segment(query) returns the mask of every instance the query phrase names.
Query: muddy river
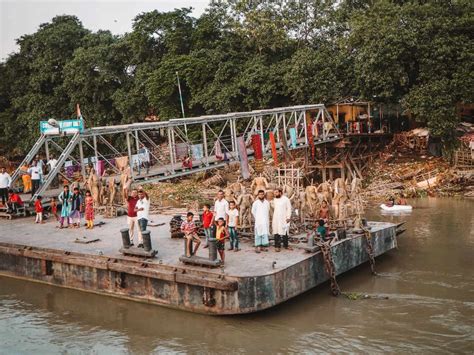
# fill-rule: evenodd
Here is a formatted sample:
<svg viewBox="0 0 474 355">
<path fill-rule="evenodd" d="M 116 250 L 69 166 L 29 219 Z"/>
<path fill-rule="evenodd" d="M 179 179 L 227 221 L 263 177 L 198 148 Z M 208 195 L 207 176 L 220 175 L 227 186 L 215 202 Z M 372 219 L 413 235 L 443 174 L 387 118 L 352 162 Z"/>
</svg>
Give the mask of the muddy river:
<svg viewBox="0 0 474 355">
<path fill-rule="evenodd" d="M 139 354 L 168 352 L 191 353 L 252 353 L 371 352 L 474 353 L 474 201 L 450 199 L 423 199 L 411 202 L 416 207 L 411 214 L 399 216 L 382 215 L 378 210 L 370 211 L 370 218 L 395 222 L 406 221 L 407 232 L 398 239 L 399 249 L 376 259 L 377 276 L 371 276 L 369 265 L 364 265 L 338 278 L 342 292 L 362 294 L 370 297 L 354 300 L 342 296 L 337 298 L 330 296 L 329 286 L 325 284 L 271 310 L 251 315 L 232 317 L 210 317 L 23 281 L 0 277 L 0 354 L 76 354 L 83 353 L 106 354 L 135 353 Z"/>
</svg>

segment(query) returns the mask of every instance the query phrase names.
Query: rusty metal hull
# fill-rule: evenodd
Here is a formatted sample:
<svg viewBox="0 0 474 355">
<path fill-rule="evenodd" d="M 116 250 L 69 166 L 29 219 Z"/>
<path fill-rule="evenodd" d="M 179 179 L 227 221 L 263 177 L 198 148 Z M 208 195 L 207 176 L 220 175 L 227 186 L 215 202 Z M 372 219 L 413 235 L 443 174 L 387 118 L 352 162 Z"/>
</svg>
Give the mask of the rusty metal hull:
<svg viewBox="0 0 474 355">
<path fill-rule="evenodd" d="M 255 312 L 272 307 L 300 294 L 328 280 L 321 252 L 316 252 L 289 266 L 284 268 L 249 276 L 234 276 L 203 268 L 188 268 L 140 261 L 129 259 L 68 252 L 63 251 L 9 243 L 0 243 L 0 274 L 74 289 L 180 309 L 195 312 L 217 315 L 241 314 Z M 331 247 L 337 276 L 369 260 L 366 250 L 366 240 L 364 236 L 351 236 Z M 372 242 L 375 255 L 378 256 L 396 247 L 396 225 L 386 223 L 372 230 Z"/>
</svg>

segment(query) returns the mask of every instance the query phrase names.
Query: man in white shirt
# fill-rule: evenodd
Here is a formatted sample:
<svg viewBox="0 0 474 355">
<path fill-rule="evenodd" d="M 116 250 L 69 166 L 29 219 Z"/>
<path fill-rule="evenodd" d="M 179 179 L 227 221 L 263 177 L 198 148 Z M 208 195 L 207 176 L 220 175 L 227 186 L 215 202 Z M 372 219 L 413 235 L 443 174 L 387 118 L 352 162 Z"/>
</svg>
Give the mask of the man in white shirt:
<svg viewBox="0 0 474 355">
<path fill-rule="evenodd" d="M 44 173 L 44 162 L 40 157 L 39 155 L 36 155 L 35 161 L 36 159 L 36 165 L 41 171 L 41 175 L 45 174 Z"/>
<path fill-rule="evenodd" d="M 258 191 L 257 199 L 253 202 L 252 207 L 252 214 L 254 218 L 255 222 L 254 230 L 255 234 L 255 248 L 256 253 L 260 253 L 262 251 L 268 251 L 269 239 L 269 224 L 270 206 L 269 202 L 265 198 L 265 193 L 262 189 Z"/>
<path fill-rule="evenodd" d="M 6 202 L 7 200 L 8 202 L 8 191 L 11 185 L 12 180 L 10 176 L 6 171 L 5 167 L 1 167 L 0 170 L 0 194 L 2 201 L 2 205 L 5 206 Z"/>
<path fill-rule="evenodd" d="M 288 238 L 288 234 L 289 226 L 291 218 L 292 208 L 289 198 L 283 195 L 283 189 L 279 187 L 280 188 L 275 189 L 274 194 L 273 205 L 274 209 L 272 223 L 272 231 L 274 236 L 275 244 L 275 251 L 278 252 L 280 251 L 282 239 L 283 239 L 283 247 L 289 250 Z"/>
<path fill-rule="evenodd" d="M 56 166 L 58 162 L 58 160 L 53 157 L 55 156 L 51 155 L 50 158 L 47 163 L 48 167 L 48 176 L 51 172 Z M 52 182 L 52 187 L 57 187 L 57 174 L 54 175 Z"/>
<path fill-rule="evenodd" d="M 225 221 L 226 219 L 226 215 L 229 209 L 229 204 L 227 200 L 225 200 L 224 195 L 224 191 L 219 189 L 218 193 L 217 198 L 214 205 L 214 220 L 216 224 L 220 217 L 221 218 Z"/>
<path fill-rule="evenodd" d="M 150 201 L 148 195 L 142 190 L 138 190 L 138 197 L 139 199 L 136 204 L 135 209 L 137 213 L 137 220 L 139 228 L 138 231 L 138 237 L 139 241 L 138 248 L 143 248 L 143 239 L 142 232 L 146 230 L 148 222 L 149 216 Z"/>
<path fill-rule="evenodd" d="M 32 166 L 28 169 L 28 173 L 31 177 L 32 185 L 31 196 L 33 196 L 38 189 L 39 189 L 42 175 L 42 170 L 37 166 L 37 162 L 33 160 Z"/>
</svg>

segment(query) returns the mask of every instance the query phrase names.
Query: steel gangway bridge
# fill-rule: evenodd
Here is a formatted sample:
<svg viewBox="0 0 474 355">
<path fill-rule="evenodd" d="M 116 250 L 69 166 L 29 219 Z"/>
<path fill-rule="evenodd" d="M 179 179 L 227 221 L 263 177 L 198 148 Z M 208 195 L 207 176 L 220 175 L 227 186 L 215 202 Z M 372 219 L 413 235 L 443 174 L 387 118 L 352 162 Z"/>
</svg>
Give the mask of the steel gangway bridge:
<svg viewBox="0 0 474 355">
<path fill-rule="evenodd" d="M 87 164 L 104 160 L 107 169 L 118 175 L 122 172 L 113 162 L 117 158 L 127 156 L 133 183 L 146 183 L 162 181 L 194 173 L 222 167 L 230 163 L 240 161 L 238 146 L 238 139 L 242 136 L 245 142 L 248 158 L 252 160 L 254 152 L 251 144 L 252 136 L 259 134 L 261 138 L 263 156 L 271 155 L 271 143 L 267 136 L 271 131 L 274 135 L 277 151 L 298 149 L 339 140 L 341 136 L 329 113 L 323 104 L 313 104 L 279 108 L 186 118 L 171 119 L 167 121 L 158 121 L 86 128 L 71 134 L 60 132 L 56 134 L 40 136 L 12 176 L 13 183 L 21 176 L 20 167 L 31 163 L 39 153 L 48 160 L 54 150 L 57 161 L 57 165 L 46 174 L 40 187 L 29 201 L 34 201 L 38 195 L 44 195 L 55 178 L 64 168 L 66 164 L 75 164 L 85 179 Z M 152 163 L 148 170 L 136 165 L 136 156 L 146 147 Z M 180 159 L 178 147 L 192 158 L 192 167 L 184 168 Z M 192 146 L 201 146 L 202 154 L 198 157 L 192 156 Z M 225 159 L 215 157 L 219 146 Z M 323 127 L 318 132 L 314 127 Z M 312 126 L 314 132 L 309 132 Z"/>
</svg>

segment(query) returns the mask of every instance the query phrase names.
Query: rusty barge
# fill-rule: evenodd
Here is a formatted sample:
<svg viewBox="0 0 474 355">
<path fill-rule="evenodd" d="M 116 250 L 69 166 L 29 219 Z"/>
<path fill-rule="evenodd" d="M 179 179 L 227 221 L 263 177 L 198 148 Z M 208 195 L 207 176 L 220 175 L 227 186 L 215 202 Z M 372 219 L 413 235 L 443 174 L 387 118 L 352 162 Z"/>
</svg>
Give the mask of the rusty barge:
<svg viewBox="0 0 474 355">
<path fill-rule="evenodd" d="M 302 293 L 328 280 L 321 251 L 310 253 L 300 249 L 279 252 L 255 253 L 250 241 L 242 243 L 242 249 L 239 253 L 228 252 L 225 267 L 216 269 L 185 265 L 178 261 L 182 251 L 182 240 L 170 239 L 165 226 L 151 228 L 153 248 L 158 250 L 158 255 L 151 260 L 123 256 L 118 252 L 121 243 L 119 229 L 126 223 L 124 217 L 106 221 L 106 224 L 91 231 L 80 230 L 58 230 L 51 221 L 43 225 L 35 225 L 32 221 L 20 220 L 1 222 L 0 235 L 0 275 L 44 283 L 94 293 L 212 315 L 228 315 L 250 313 L 270 308 Z M 336 274 L 339 275 L 368 261 L 367 240 L 363 235 L 348 234 L 347 238 L 336 243 L 331 248 Z M 373 250 L 375 257 L 396 248 L 397 225 L 391 223 L 369 222 Z M 76 242 L 84 237 L 101 239 L 94 243 L 85 244 Z M 170 218 L 166 216 L 153 216 L 154 222 L 167 222 Z M 204 257 L 208 251 L 204 249 L 199 251 Z"/>
</svg>

